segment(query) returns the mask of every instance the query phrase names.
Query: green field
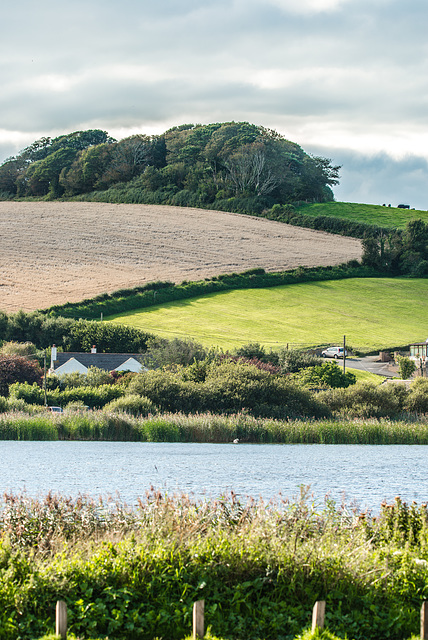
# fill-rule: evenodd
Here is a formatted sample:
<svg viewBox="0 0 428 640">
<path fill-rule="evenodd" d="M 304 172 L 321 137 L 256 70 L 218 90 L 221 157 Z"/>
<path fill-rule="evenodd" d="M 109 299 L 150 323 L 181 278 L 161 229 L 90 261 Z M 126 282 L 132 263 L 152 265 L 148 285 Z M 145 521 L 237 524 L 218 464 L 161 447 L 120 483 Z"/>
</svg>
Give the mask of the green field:
<svg viewBox="0 0 428 640">
<path fill-rule="evenodd" d="M 305 204 L 295 208 L 297 212 L 305 215 L 316 216 L 331 216 L 345 219 L 361 223 L 377 225 L 383 227 L 404 228 L 407 222 L 413 219 L 422 219 L 428 223 L 428 211 L 399 209 L 400 208 L 377 205 L 337 202 L 327 202 L 325 203 Z"/>
<path fill-rule="evenodd" d="M 191 337 L 206 345 L 213 345 L 228 349 L 251 342 L 257 342 L 272 348 L 286 345 L 303 346 L 341 343 L 345 334 L 348 345 L 363 352 L 367 352 L 390 348 L 424 340 L 428 337 L 428 325 L 426 309 L 428 294 L 428 279 L 383 278 L 352 279 L 295 284 L 263 289 L 234 290 L 166 304 L 110 317 L 108 320 L 133 326 L 164 337 Z"/>
</svg>

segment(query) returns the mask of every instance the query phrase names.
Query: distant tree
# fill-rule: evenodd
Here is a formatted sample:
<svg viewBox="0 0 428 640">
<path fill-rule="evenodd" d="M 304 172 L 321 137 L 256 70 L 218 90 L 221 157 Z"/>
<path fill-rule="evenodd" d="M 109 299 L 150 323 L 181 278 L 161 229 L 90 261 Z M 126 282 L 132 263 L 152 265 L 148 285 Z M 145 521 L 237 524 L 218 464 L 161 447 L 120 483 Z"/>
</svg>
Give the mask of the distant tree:
<svg viewBox="0 0 428 640">
<path fill-rule="evenodd" d="M 103 143 L 81 151 L 72 164 L 69 169 L 63 168 L 59 179 L 60 185 L 64 188 L 66 195 L 71 195 L 88 192 L 98 188 L 103 184 L 104 176 L 111 159 L 113 148 L 113 144 Z"/>
<path fill-rule="evenodd" d="M 42 159 L 31 164 L 22 176 L 18 180 L 18 196 L 31 195 L 42 196 L 50 193 L 54 198 L 60 196 L 63 191 L 59 183 L 59 178 L 63 169 L 71 165 L 76 155 L 76 151 L 68 148 L 61 148 Z"/>
</svg>

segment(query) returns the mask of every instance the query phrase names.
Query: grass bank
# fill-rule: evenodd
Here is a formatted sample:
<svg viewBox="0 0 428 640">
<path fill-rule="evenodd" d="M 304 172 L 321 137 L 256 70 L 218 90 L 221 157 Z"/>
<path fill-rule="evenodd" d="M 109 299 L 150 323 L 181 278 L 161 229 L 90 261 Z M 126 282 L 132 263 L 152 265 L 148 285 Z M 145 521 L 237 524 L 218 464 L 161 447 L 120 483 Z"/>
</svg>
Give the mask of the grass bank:
<svg viewBox="0 0 428 640">
<path fill-rule="evenodd" d="M 410 220 L 417 219 L 421 219 L 428 223 L 428 211 L 400 209 L 402 208 L 356 203 L 334 202 L 320 203 L 304 204 L 294 207 L 295 211 L 298 213 L 315 217 L 320 216 L 328 216 L 345 219 L 350 221 L 383 227 L 396 228 L 404 229 L 406 225 Z"/>
<path fill-rule="evenodd" d="M 101 441 L 171 442 L 230 443 L 237 438 L 242 443 L 316 444 L 428 444 L 428 420 L 427 416 L 404 420 L 376 419 L 280 420 L 255 418 L 242 414 L 226 416 L 207 413 L 188 416 L 180 413 L 166 414 L 144 418 L 135 418 L 126 414 L 116 414 L 99 411 L 87 413 L 65 413 L 61 415 L 31 415 L 17 412 L 7 413 L 0 415 L 0 440 L 78 440 Z"/>
<path fill-rule="evenodd" d="M 272 348 L 289 345 L 309 346 L 325 344 L 341 344 L 346 334 L 348 345 L 361 352 L 373 352 L 405 345 L 426 338 L 425 301 L 428 296 L 428 280 L 403 278 L 351 278 L 344 280 L 310 282 L 263 288 L 226 291 L 163 304 L 108 317 L 109 321 L 123 324 L 165 337 L 190 337 L 207 346 L 214 345 L 227 350 L 253 341 Z"/>
<path fill-rule="evenodd" d="M 81 496 L 78 500 L 52 495 L 36 500 L 23 496 L 5 495 L 0 506 L 0 637 L 4 640 L 30 640 L 53 632 L 55 601 L 60 598 L 67 603 L 70 637 L 127 640 L 150 640 L 161 637 L 177 640 L 190 636 L 193 601 L 205 599 L 205 621 L 212 636 L 232 640 L 294 640 L 310 626 L 312 608 L 316 600 L 326 600 L 326 638 L 347 638 L 351 640 L 405 640 L 418 631 L 420 603 L 428 597 L 428 554 L 426 544 L 427 506 L 407 505 L 398 500 L 393 505 L 383 505 L 376 519 L 330 503 L 317 504 L 305 493 L 293 500 L 268 505 L 260 501 L 240 502 L 233 493 L 215 501 L 192 502 L 188 497 L 151 493 L 133 511 L 119 503 L 94 502 Z"/>
</svg>

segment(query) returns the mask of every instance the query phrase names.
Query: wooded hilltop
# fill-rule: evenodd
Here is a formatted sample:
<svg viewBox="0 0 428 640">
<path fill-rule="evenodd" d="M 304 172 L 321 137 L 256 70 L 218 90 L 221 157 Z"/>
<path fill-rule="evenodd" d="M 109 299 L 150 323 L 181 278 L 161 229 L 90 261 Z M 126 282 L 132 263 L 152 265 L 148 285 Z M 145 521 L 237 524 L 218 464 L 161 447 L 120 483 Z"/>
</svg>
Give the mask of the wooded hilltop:
<svg viewBox="0 0 428 640">
<path fill-rule="evenodd" d="M 126 201 L 153 204 L 169 204 L 182 206 L 230 208 L 224 204 L 229 200 L 244 199 L 249 210 L 270 207 L 275 203 L 287 203 L 305 200 L 316 202 L 333 200 L 332 186 L 338 183 L 340 166 L 332 166 L 331 160 L 307 154 L 299 145 L 286 139 L 275 131 L 245 122 L 230 122 L 205 125 L 186 124 L 171 128 L 163 134 L 150 136 L 139 134 L 117 141 L 101 130 L 79 131 L 53 138 L 43 137 L 27 147 L 15 157 L 8 158 L 0 167 L 0 198 L 26 197 L 67 198 L 99 191 L 118 189 L 126 192 Z"/>
</svg>

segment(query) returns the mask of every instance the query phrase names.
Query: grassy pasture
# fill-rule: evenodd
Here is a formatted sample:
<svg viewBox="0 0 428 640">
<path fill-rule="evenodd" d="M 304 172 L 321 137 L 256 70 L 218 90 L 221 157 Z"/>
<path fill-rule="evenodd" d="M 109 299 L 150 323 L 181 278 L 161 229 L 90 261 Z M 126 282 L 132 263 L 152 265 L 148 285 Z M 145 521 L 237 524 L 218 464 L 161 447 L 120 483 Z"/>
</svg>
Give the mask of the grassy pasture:
<svg viewBox="0 0 428 640">
<path fill-rule="evenodd" d="M 191 337 L 206 345 L 213 345 L 228 349 L 251 342 L 258 342 L 268 347 L 275 348 L 286 344 L 308 346 L 312 345 L 341 343 L 345 334 L 348 344 L 358 350 L 368 352 L 398 346 L 425 339 L 428 335 L 428 325 L 426 319 L 426 303 L 428 295 L 428 279 L 384 278 L 353 279 L 294 284 L 263 289 L 235 290 L 165 304 L 110 317 L 108 320 L 140 328 L 164 337 Z"/>
<path fill-rule="evenodd" d="M 304 204 L 295 209 L 297 212 L 305 215 L 315 216 L 331 216 L 345 219 L 357 222 L 376 225 L 383 227 L 404 228 L 409 220 L 421 218 L 428 223 L 428 211 L 399 209 L 399 208 L 386 206 L 354 203 L 336 202 L 328 202 L 324 203 Z"/>
</svg>

